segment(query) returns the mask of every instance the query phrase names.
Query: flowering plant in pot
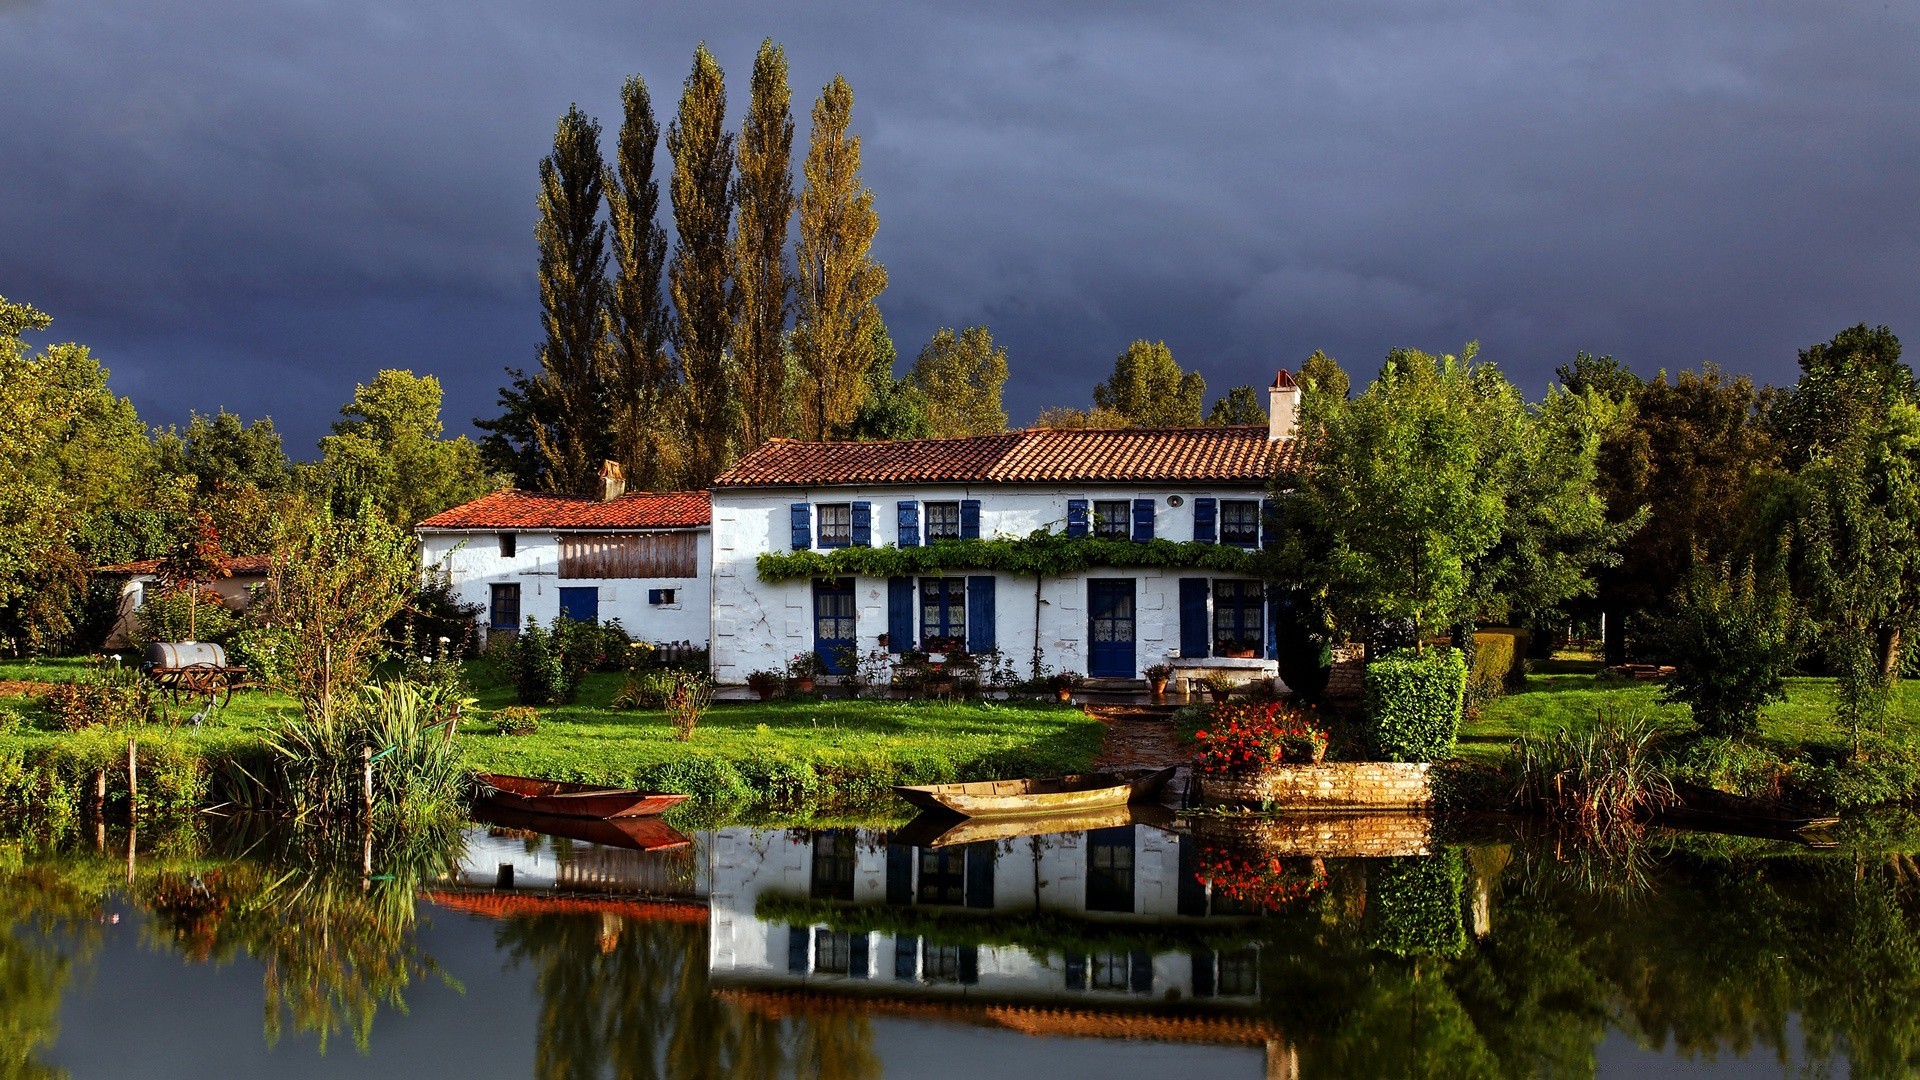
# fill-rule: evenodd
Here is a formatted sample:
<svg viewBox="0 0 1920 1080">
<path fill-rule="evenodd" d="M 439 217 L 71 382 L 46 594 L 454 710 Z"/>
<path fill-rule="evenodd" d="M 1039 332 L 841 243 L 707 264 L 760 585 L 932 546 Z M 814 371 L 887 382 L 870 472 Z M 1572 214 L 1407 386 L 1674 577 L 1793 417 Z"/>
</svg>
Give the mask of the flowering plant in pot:
<svg viewBox="0 0 1920 1080">
<path fill-rule="evenodd" d="M 1070 702 L 1073 690 L 1081 682 L 1081 677 L 1077 672 L 1065 671 L 1052 676 L 1052 680 L 1059 702 Z"/>
<path fill-rule="evenodd" d="M 821 666 L 820 659 L 813 651 L 805 651 L 796 654 L 787 664 L 787 675 L 794 689 L 803 693 L 813 692 Z"/>
<path fill-rule="evenodd" d="M 781 672 L 769 669 L 763 669 L 750 672 L 746 679 L 747 686 L 754 691 L 762 701 L 769 700 L 775 695 L 784 683 L 784 677 Z"/>
<path fill-rule="evenodd" d="M 1284 764 L 1316 764 L 1324 759 L 1329 737 L 1307 711 L 1288 704 L 1276 703 L 1217 706 L 1210 713 L 1208 726 L 1195 733 L 1196 765 L 1203 773 L 1235 775 L 1255 772 L 1266 766 Z"/>
<path fill-rule="evenodd" d="M 1202 680 L 1217 706 L 1225 703 L 1238 683 L 1234 676 L 1224 671 L 1213 671 L 1205 675 Z"/>
<path fill-rule="evenodd" d="M 1157 701 L 1164 698 L 1168 682 L 1174 671 L 1172 665 L 1164 663 L 1148 666 L 1143 673 L 1150 685 L 1153 697 Z"/>
</svg>

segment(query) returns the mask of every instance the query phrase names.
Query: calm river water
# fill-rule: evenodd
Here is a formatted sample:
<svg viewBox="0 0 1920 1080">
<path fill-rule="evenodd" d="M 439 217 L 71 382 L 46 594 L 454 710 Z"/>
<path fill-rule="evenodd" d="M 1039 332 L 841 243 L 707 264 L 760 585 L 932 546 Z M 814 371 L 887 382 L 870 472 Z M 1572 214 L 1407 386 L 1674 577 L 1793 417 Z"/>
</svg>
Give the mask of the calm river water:
<svg viewBox="0 0 1920 1080">
<path fill-rule="evenodd" d="M 946 832 L 928 823 L 824 830 L 672 827 L 656 822 L 562 838 L 495 823 L 394 848 L 215 822 L 142 832 L 130 852 L 123 828 L 0 843 L 0 1077 L 963 1077 L 971 1080 L 1154 1077 L 1910 1076 L 1920 1072 L 1920 873 L 1858 829 L 1833 847 L 1665 832 L 1605 847 L 1521 836 L 1510 824 L 1437 831 L 1420 819 L 1344 819 L 1283 828 L 1125 819 L 1043 834 Z"/>
</svg>

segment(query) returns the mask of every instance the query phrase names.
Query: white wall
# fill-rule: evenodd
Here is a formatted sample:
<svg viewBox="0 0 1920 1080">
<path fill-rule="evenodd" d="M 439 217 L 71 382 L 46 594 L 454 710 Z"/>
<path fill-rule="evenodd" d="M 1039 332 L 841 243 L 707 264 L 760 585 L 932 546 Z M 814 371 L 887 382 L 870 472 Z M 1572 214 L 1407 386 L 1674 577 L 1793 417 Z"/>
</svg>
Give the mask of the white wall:
<svg viewBox="0 0 1920 1080">
<path fill-rule="evenodd" d="M 707 577 L 677 578 L 559 579 L 559 535 L 553 532 L 516 532 L 516 550 L 513 558 L 501 558 L 498 532 L 421 532 L 423 566 L 432 567 L 443 560 L 461 600 L 482 605 L 482 626 L 487 622 L 493 582 L 520 582 L 521 624 L 530 616 L 548 625 L 559 615 L 559 587 L 596 587 L 599 591 L 599 617 L 603 623 L 618 617 L 628 634 L 637 640 L 664 642 L 686 641 L 700 647 L 708 641 L 709 590 Z M 704 571 L 712 561 L 711 534 L 700 528 L 697 534 L 696 568 Z M 649 589 L 676 589 L 673 605 L 649 605 Z"/>
<path fill-rule="evenodd" d="M 1065 532 L 1068 499 L 1153 499 L 1156 507 L 1155 538 L 1192 541 L 1194 497 L 1258 500 L 1259 488 L 978 486 L 826 488 L 749 491 L 716 490 L 713 494 L 712 648 L 715 677 L 722 683 L 741 683 L 751 670 L 782 667 L 793 655 L 813 648 L 811 582 L 801 580 L 770 584 L 759 580 L 754 559 L 763 551 L 792 551 L 790 505 L 868 501 L 872 508 L 873 547 L 897 544 L 897 503 L 905 498 L 928 502 L 980 499 L 982 537 L 1021 536 L 1042 527 Z M 1086 673 L 1087 578 L 1130 578 L 1136 582 L 1136 677 L 1147 666 L 1164 661 L 1179 645 L 1178 580 L 1183 577 L 1229 577 L 1190 569 L 1125 569 L 1046 579 L 1039 595 L 1038 635 L 1045 663 L 1054 669 Z M 996 643 L 1026 676 L 1036 633 L 1035 580 L 999 573 L 996 585 Z M 887 581 L 860 577 L 856 582 L 858 647 L 862 653 L 877 647 L 877 636 L 887 631 Z M 1179 508 L 1167 504 L 1175 494 L 1182 499 Z"/>
</svg>

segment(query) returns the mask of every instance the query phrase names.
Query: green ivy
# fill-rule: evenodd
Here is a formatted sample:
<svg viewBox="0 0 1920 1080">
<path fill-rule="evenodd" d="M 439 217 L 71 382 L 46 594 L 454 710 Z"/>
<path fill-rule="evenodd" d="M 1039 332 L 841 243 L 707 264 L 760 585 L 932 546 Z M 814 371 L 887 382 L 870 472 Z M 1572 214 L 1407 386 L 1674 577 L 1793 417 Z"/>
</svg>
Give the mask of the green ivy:
<svg viewBox="0 0 1920 1080">
<path fill-rule="evenodd" d="M 1052 911 L 997 912 L 927 907 L 902 907 L 834 902 L 769 892 L 756 898 L 755 918 L 763 922 L 804 926 L 823 925 L 835 931 L 855 934 L 874 933 L 920 937 L 934 944 L 1022 948 L 1037 954 L 1135 951 L 1164 952 L 1204 949 L 1227 951 L 1258 940 L 1251 927 L 1186 924 L 1149 925 L 1105 922 Z"/>
<path fill-rule="evenodd" d="M 1097 568 L 1147 568 L 1192 569 L 1247 576 L 1259 574 L 1258 554 L 1227 545 L 1157 539 L 1143 542 L 1090 538 L 1074 538 L 1043 529 L 1022 537 L 940 541 L 916 547 L 852 547 L 823 551 L 764 552 L 755 560 L 759 578 L 769 583 L 823 577 L 850 576 L 879 577 L 910 577 L 958 571 L 997 571 L 1028 576 L 1057 577 Z"/>
</svg>

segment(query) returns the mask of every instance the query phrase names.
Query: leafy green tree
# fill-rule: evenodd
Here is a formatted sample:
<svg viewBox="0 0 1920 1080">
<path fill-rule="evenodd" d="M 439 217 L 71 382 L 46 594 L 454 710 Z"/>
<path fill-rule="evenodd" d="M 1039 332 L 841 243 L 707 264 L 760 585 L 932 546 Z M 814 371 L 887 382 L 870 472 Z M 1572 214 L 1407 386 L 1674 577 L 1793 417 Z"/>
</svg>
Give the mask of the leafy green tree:
<svg viewBox="0 0 1920 1080">
<path fill-rule="evenodd" d="M 1799 351 L 1800 381 L 1775 404 L 1769 419 L 1785 450 L 1785 463 L 1791 468 L 1800 468 L 1824 453 L 1843 449 L 1884 426 L 1889 413 L 1896 405 L 1920 400 L 1913 370 L 1901 360 L 1901 342 L 1885 325 L 1871 329 L 1862 323 L 1839 333 L 1830 341 Z"/>
<path fill-rule="evenodd" d="M 1302 362 L 1296 380 L 1310 392 L 1316 392 L 1343 399 L 1349 395 L 1351 388 L 1349 377 L 1336 361 L 1319 350 L 1317 350 Z"/>
<path fill-rule="evenodd" d="M 876 315 L 872 328 L 873 361 L 868 374 L 868 390 L 852 424 L 841 433 L 846 439 L 860 440 L 908 439 L 933 437 L 928 396 L 907 380 L 894 377 L 897 352 L 883 320 Z"/>
<path fill-rule="evenodd" d="M 1751 561 L 1737 568 L 1726 562 L 1714 563 L 1701 559 L 1690 568 L 1669 614 L 1658 624 L 1656 635 L 1663 654 L 1674 662 L 1675 672 L 1663 689 L 1664 700 L 1690 705 L 1696 724 L 1713 736 L 1745 737 L 1757 733 L 1762 706 L 1785 698 L 1784 677 L 1799 653 L 1799 630 L 1791 594 L 1784 576 L 1776 570 L 1760 570 Z"/>
<path fill-rule="evenodd" d="M 725 130 L 726 96 L 723 71 L 703 42 L 698 48 L 666 141 L 674 163 L 670 187 L 677 241 L 668 271 L 669 289 L 675 314 L 671 335 L 685 382 L 681 405 L 685 425 L 686 481 L 702 488 L 730 462 L 738 395 L 726 353 L 733 331 L 735 295 L 729 284 L 734 260 L 728 238 L 733 215 L 734 137 Z"/>
<path fill-rule="evenodd" d="M 871 193 L 860 177 L 861 138 L 849 133 L 854 94 L 844 78 L 836 75 L 814 104 L 809 148 L 803 167 L 805 182 L 799 201 L 799 236 L 797 252 L 797 321 L 793 341 L 800 371 L 798 433 L 812 439 L 830 439 L 854 420 L 870 385 L 874 342 L 871 327 L 879 318 L 877 300 L 887 283 L 886 269 L 872 259 L 871 246 L 878 224 Z"/>
<path fill-rule="evenodd" d="M 1064 406 L 1052 406 L 1041 410 L 1034 423 L 1035 428 L 1062 430 L 1120 428 L 1130 426 L 1125 416 L 1111 409 L 1096 407 L 1090 410 Z"/>
<path fill-rule="evenodd" d="M 600 125 L 574 106 L 558 121 L 552 153 L 540 163 L 539 220 L 536 227 L 542 322 L 546 337 L 539 354 L 541 371 L 530 388 L 539 413 L 532 433 L 540 455 L 542 484 L 549 491 L 579 494 L 590 492 L 600 464 L 609 450 L 607 396 L 602 371 L 609 289 L 607 280 L 606 224 L 599 218 L 606 172 L 599 148 Z"/>
<path fill-rule="evenodd" d="M 908 381 L 925 396 L 932 433 L 936 437 L 955 437 L 1005 432 L 1008 418 L 1002 403 L 1002 391 L 1009 371 L 1006 350 L 994 345 L 990 331 L 985 326 L 971 326 L 957 334 L 949 328 L 941 328 L 920 352 L 908 375 Z"/>
<path fill-rule="evenodd" d="M 738 308 L 733 327 L 733 351 L 743 416 L 741 447 L 748 451 L 787 431 L 786 324 L 793 284 L 784 262 L 787 233 L 794 206 L 791 170 L 791 150 L 794 132 L 787 62 L 783 49 L 768 38 L 761 45 L 754 64 L 749 107 L 739 143 L 739 175 L 733 188 L 738 218 L 733 250 L 733 280 Z"/>
<path fill-rule="evenodd" d="M 1206 385 L 1200 373 L 1182 371 L 1165 342 L 1137 340 L 1117 357 L 1112 375 L 1093 390 L 1096 408 L 1110 410 L 1124 417 L 1131 426 L 1148 427 L 1194 426 L 1200 424 Z"/>
<path fill-rule="evenodd" d="M 444 440 L 440 412 L 443 390 L 437 377 L 390 369 L 379 372 L 370 383 L 357 386 L 352 400 L 341 408 L 343 419 L 332 424 L 332 434 L 320 440 L 321 460 L 313 469 L 315 484 L 338 505 L 348 506 L 367 499 L 393 524 L 408 528 L 426 517 L 499 488 L 505 478 L 489 473 L 482 464 L 478 446 L 464 436 Z"/>
<path fill-rule="evenodd" d="M 609 209 L 608 228 L 614 270 L 607 302 L 608 393 L 615 454 L 631 483 L 640 488 L 663 489 L 675 486 L 680 470 L 678 381 L 666 349 L 668 322 L 662 291 L 666 254 L 665 231 L 657 222 L 660 197 L 654 166 L 660 131 L 645 82 L 638 75 L 627 78 L 622 90 L 623 116 L 613 163 L 603 181 Z"/>
<path fill-rule="evenodd" d="M 1216 401 L 1205 421 L 1211 425 L 1266 425 L 1269 421 L 1269 416 L 1258 391 L 1252 386 L 1238 386 L 1231 389 L 1228 394 Z"/>
</svg>

